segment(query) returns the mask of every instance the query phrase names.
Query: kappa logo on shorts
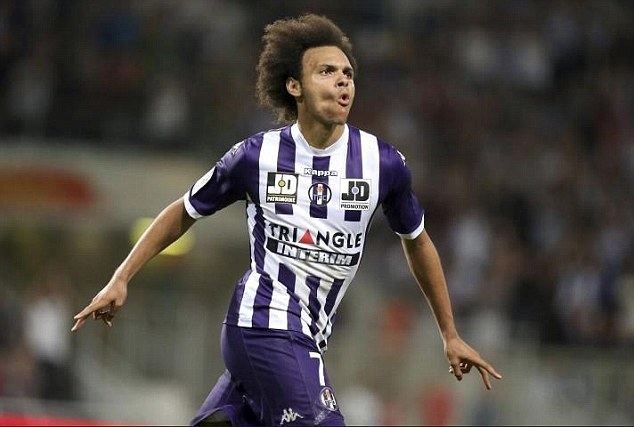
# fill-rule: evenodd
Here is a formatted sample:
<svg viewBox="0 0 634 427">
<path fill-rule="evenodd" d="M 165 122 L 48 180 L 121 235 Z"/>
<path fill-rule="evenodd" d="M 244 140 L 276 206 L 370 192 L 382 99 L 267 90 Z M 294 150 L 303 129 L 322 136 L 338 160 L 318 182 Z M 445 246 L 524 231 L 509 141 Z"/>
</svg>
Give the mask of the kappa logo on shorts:
<svg viewBox="0 0 634 427">
<path fill-rule="evenodd" d="M 269 203 L 286 203 L 295 204 L 297 201 L 298 174 L 294 173 L 290 173 L 268 172 L 267 179 L 266 202 Z"/>
<path fill-rule="evenodd" d="M 336 400 L 333 392 L 330 387 L 324 387 L 320 394 L 320 401 L 327 409 L 331 411 L 335 411 L 338 409 Z"/>
<path fill-rule="evenodd" d="M 287 408 L 289 409 L 283 409 L 283 415 L 280 422 L 280 425 L 284 424 L 285 422 L 288 423 L 295 421 L 298 418 L 304 418 L 303 416 L 295 412 L 294 412 L 292 408 Z"/>
</svg>

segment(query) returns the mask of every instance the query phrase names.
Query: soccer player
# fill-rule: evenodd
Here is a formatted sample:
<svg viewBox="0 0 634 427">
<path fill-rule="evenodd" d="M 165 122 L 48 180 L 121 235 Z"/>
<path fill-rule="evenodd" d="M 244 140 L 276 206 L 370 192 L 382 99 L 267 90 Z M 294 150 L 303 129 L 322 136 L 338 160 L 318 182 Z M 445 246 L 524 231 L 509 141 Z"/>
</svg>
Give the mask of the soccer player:
<svg viewBox="0 0 634 427">
<path fill-rule="evenodd" d="M 222 353 L 226 369 L 191 423 L 196 426 L 221 422 L 236 425 L 343 425 L 344 421 L 322 357 L 333 328 L 334 314 L 357 270 L 365 244 L 366 234 L 376 209 L 381 206 L 392 230 L 400 236 L 408 264 L 435 315 L 451 371 L 459 381 L 475 365 L 487 389 L 491 388 L 490 376 L 501 378 L 494 368 L 459 337 L 454 323 L 450 301 L 439 257 L 424 227 L 424 212 L 412 191 L 410 173 L 402 155 L 392 145 L 346 123 L 355 95 L 355 62 L 350 41 L 338 27 L 327 18 L 310 14 L 294 19 L 278 20 L 265 28 L 264 45 L 257 68 L 257 95 L 263 104 L 275 110 L 287 126 L 259 133 L 234 146 L 184 194 L 161 212 L 115 272 L 110 281 L 76 317 L 72 331 L 80 328 L 91 315 L 111 326 L 115 313 L 126 301 L 128 283 L 144 264 L 183 234 L 197 219 L 209 215 L 238 200 L 245 200 L 250 242 L 251 266 L 236 284 L 220 336 Z"/>
</svg>

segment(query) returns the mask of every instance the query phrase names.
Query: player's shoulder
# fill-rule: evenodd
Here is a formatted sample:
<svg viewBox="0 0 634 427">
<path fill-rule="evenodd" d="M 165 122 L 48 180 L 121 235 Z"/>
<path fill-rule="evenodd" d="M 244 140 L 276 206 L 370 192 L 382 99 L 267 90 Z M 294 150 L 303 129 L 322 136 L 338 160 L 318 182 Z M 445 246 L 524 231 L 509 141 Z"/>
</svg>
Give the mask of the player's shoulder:
<svg viewBox="0 0 634 427">
<path fill-rule="evenodd" d="M 254 150 L 259 151 L 262 145 L 265 136 L 272 134 L 279 134 L 285 127 L 275 128 L 261 131 L 257 133 L 251 135 L 247 137 L 233 146 L 231 150 L 243 150 L 246 152 Z"/>
<path fill-rule="evenodd" d="M 378 149 L 379 154 L 381 161 L 388 165 L 392 165 L 397 167 L 401 164 L 405 165 L 405 156 L 393 145 L 387 141 L 365 130 L 356 127 L 352 125 L 348 125 L 350 130 L 359 132 L 362 147 L 374 148 Z"/>
<path fill-rule="evenodd" d="M 234 144 L 226 153 L 224 157 L 227 158 L 240 158 L 240 159 L 248 157 L 250 153 L 254 152 L 259 152 L 262 145 L 263 138 L 265 134 L 275 130 L 269 130 L 265 131 L 261 131 L 257 133 L 251 135 Z"/>
</svg>

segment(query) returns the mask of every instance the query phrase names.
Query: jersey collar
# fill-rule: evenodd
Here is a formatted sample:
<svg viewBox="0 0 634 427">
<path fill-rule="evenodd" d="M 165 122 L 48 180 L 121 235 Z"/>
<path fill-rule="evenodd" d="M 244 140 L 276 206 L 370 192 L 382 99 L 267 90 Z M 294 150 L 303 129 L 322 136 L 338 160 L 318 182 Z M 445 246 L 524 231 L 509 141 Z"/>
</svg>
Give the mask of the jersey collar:
<svg viewBox="0 0 634 427">
<path fill-rule="evenodd" d="M 349 138 L 349 129 L 347 124 L 344 125 L 344 129 L 339 139 L 325 149 L 321 149 L 313 147 L 310 145 L 301 132 L 297 122 L 291 126 L 291 136 L 296 143 L 307 151 L 317 156 L 326 156 L 331 155 L 335 152 L 346 146 Z"/>
</svg>

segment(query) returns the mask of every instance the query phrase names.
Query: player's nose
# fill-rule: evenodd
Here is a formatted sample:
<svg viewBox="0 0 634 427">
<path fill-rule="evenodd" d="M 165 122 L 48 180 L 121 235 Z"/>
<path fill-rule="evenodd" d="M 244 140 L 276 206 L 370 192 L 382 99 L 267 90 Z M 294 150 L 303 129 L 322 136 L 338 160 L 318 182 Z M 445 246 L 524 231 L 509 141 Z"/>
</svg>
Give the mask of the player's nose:
<svg viewBox="0 0 634 427">
<path fill-rule="evenodd" d="M 337 83 L 336 82 L 337 87 L 347 87 L 349 84 L 349 77 L 344 74 L 342 74 L 338 76 Z"/>
</svg>

